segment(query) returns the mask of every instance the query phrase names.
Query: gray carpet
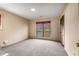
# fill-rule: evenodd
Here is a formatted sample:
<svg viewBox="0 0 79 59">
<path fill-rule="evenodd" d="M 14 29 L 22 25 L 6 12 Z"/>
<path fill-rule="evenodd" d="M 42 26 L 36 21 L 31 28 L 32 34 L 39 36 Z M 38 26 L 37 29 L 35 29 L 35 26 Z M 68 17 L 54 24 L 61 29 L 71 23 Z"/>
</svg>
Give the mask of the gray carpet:
<svg viewBox="0 0 79 59">
<path fill-rule="evenodd" d="M 28 39 L 30 40 L 26 40 L 16 44 L 9 46 L 5 48 L 0 48 L 0 56 L 67 56 L 67 54 L 61 44 L 57 42 L 45 40 L 35 39 Z"/>
</svg>

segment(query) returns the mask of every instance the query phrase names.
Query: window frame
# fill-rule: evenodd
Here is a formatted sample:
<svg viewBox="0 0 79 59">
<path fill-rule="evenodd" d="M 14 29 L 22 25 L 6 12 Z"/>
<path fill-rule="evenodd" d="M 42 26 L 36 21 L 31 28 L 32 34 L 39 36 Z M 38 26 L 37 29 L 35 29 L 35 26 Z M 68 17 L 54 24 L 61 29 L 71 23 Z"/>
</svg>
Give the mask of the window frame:
<svg viewBox="0 0 79 59">
<path fill-rule="evenodd" d="M 51 22 L 49 21 L 43 21 L 39 22 L 36 22 L 36 36 L 38 39 L 38 32 L 42 32 L 43 34 L 42 33 L 43 36 L 39 38 L 41 38 L 45 37 L 45 36 L 45 32 L 49 32 L 49 36 L 46 36 L 46 37 L 50 37 L 51 29 Z M 43 28 L 42 27 L 43 31 L 38 31 L 37 26 L 38 28 L 37 24 L 42 24 Z M 49 25 L 49 29 L 48 27 L 49 31 L 45 31 L 45 26 L 44 25 L 48 23 Z"/>
</svg>

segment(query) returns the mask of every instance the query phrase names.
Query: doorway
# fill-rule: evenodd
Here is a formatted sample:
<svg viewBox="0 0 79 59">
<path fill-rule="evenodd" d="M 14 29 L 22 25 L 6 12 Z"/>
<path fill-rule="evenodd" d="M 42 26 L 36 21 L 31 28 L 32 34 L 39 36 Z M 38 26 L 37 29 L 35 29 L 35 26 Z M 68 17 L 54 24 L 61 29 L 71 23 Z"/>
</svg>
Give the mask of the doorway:
<svg viewBox="0 0 79 59">
<path fill-rule="evenodd" d="M 63 15 L 60 20 L 60 31 L 61 35 L 60 33 L 61 41 L 61 42 L 64 47 L 65 42 L 64 35 L 65 35 L 64 30 L 64 15 Z"/>
</svg>

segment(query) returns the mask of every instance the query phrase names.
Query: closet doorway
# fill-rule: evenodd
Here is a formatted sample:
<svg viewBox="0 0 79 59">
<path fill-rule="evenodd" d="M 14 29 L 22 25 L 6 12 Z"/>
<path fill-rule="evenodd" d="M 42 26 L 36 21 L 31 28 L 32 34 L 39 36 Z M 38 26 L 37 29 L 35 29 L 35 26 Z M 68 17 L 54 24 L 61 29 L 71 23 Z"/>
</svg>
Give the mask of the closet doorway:
<svg viewBox="0 0 79 59">
<path fill-rule="evenodd" d="M 61 36 L 60 34 L 61 38 L 61 40 L 63 47 L 65 43 L 65 39 L 64 35 L 65 37 L 64 28 L 64 15 L 63 15 L 60 20 L 60 30 Z"/>
</svg>

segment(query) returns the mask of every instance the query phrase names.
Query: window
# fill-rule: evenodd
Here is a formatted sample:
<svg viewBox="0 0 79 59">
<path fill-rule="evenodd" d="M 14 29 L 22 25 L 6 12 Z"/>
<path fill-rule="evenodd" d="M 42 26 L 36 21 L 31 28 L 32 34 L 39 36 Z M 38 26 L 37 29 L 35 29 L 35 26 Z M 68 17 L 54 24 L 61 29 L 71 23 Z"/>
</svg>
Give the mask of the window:
<svg viewBox="0 0 79 59">
<path fill-rule="evenodd" d="M 0 31 L 2 28 L 2 24 L 1 21 L 2 23 L 1 18 L 1 14 L 0 16 Z"/>
<path fill-rule="evenodd" d="M 0 16 L 0 27 L 1 25 L 1 14 Z"/>
<path fill-rule="evenodd" d="M 42 22 L 36 22 L 36 32 L 37 38 L 50 37 L 50 21 L 46 21 Z"/>
</svg>

